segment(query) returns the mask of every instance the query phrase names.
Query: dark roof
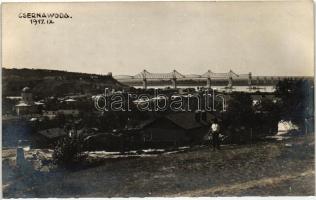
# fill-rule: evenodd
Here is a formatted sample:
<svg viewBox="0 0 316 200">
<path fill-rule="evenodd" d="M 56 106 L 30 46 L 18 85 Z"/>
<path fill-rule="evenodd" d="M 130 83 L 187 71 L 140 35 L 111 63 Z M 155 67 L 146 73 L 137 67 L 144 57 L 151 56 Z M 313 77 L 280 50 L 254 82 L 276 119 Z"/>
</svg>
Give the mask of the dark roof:
<svg viewBox="0 0 316 200">
<path fill-rule="evenodd" d="M 193 112 L 176 112 L 174 113 L 168 114 L 164 116 L 152 119 L 145 120 L 141 121 L 138 122 L 137 129 L 142 129 L 149 126 L 155 122 L 159 121 L 160 120 L 165 119 L 172 122 L 172 123 L 181 128 L 184 129 L 188 130 L 198 128 L 205 126 L 209 126 L 210 124 L 210 120 L 216 118 L 216 114 L 213 114 L 206 112 L 206 120 L 204 121 L 202 120 L 200 115 L 200 121 L 197 121 L 195 115 L 197 115 Z"/>
<path fill-rule="evenodd" d="M 191 129 L 198 128 L 204 126 L 209 125 L 209 120 L 214 118 L 214 116 L 212 114 L 208 113 L 206 113 L 206 121 L 202 121 L 202 119 L 200 119 L 199 123 L 197 120 L 196 122 L 195 113 L 193 112 L 181 112 L 177 113 L 173 113 L 166 116 L 165 117 L 169 120 L 171 121 L 178 126 L 184 129 Z"/>
<path fill-rule="evenodd" d="M 56 138 L 64 136 L 68 135 L 67 134 L 64 130 L 65 129 L 57 128 L 50 128 L 52 129 L 48 129 L 40 131 L 39 132 L 40 134 L 50 139 Z"/>
<path fill-rule="evenodd" d="M 155 121 L 157 120 L 155 119 L 147 119 L 149 120 L 145 120 L 139 123 L 137 127 L 142 129 L 143 128 L 149 125 Z"/>
</svg>

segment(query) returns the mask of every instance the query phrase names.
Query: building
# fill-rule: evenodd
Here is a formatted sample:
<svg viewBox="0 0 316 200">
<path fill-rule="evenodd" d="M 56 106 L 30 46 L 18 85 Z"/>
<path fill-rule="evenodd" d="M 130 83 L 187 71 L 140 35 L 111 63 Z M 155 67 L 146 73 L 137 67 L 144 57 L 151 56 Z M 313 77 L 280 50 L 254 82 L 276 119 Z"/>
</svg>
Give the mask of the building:
<svg viewBox="0 0 316 200">
<path fill-rule="evenodd" d="M 54 139 L 66 136 L 67 134 L 64 129 L 58 128 L 50 128 L 52 129 L 47 129 L 39 131 L 38 133 L 44 136 L 49 139 Z"/>
<path fill-rule="evenodd" d="M 66 131 L 64 129 L 60 128 L 49 128 L 51 129 L 47 129 L 38 131 L 38 133 L 34 138 L 36 145 L 36 146 L 41 147 L 47 147 L 47 145 L 49 145 L 55 142 L 59 139 L 64 137 L 68 135 Z"/>
<path fill-rule="evenodd" d="M 175 145 L 194 144 L 202 142 L 204 137 L 208 132 L 211 120 L 215 118 L 213 114 L 205 112 L 177 112 L 179 113 L 174 113 L 163 116 L 151 121 L 149 119 L 146 124 L 142 124 L 140 132 L 143 137 L 144 142 L 149 144 L 155 146 L 155 144 L 160 145 L 166 145 L 170 144 Z"/>
<path fill-rule="evenodd" d="M 31 114 L 35 112 L 36 110 L 34 102 L 33 102 L 31 89 L 29 87 L 25 87 L 22 89 L 21 96 L 21 101 L 16 105 L 15 106 L 15 110 L 16 108 L 17 115 L 22 115 Z"/>
<path fill-rule="evenodd" d="M 17 115 L 21 116 L 22 115 L 26 115 L 38 113 L 40 108 L 45 104 L 41 102 L 35 102 L 34 103 L 31 89 L 28 87 L 24 87 L 21 92 L 21 97 L 19 103 L 15 105 L 15 108 Z"/>
<path fill-rule="evenodd" d="M 42 115 L 49 118 L 49 119 L 53 119 L 59 115 L 70 116 L 74 117 L 78 117 L 80 113 L 81 112 L 77 109 L 60 109 L 58 110 L 52 111 L 48 111 L 44 110 Z"/>
</svg>

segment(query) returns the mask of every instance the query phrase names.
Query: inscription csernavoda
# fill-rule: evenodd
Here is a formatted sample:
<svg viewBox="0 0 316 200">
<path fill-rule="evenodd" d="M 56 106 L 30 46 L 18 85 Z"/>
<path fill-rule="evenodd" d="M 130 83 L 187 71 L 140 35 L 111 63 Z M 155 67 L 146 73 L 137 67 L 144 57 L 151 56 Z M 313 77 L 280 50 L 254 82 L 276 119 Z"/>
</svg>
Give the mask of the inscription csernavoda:
<svg viewBox="0 0 316 200">
<path fill-rule="evenodd" d="M 67 13 L 19 13 L 18 17 L 21 18 L 71 18 L 71 16 Z"/>
</svg>

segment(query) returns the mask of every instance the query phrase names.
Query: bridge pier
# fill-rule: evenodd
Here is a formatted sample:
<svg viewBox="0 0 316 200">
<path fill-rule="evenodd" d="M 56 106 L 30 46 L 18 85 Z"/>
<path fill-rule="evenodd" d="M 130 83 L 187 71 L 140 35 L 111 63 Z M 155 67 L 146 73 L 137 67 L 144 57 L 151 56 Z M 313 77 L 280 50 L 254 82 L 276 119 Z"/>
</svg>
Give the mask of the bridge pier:
<svg viewBox="0 0 316 200">
<path fill-rule="evenodd" d="M 206 86 L 207 88 L 211 88 L 211 78 L 209 77 L 207 78 L 207 82 Z"/>
<path fill-rule="evenodd" d="M 253 89 L 252 88 L 252 76 L 251 71 L 248 76 L 248 82 L 249 90 Z"/>
<path fill-rule="evenodd" d="M 263 84 L 266 85 L 267 83 L 267 77 L 264 77 L 263 80 Z"/>
<path fill-rule="evenodd" d="M 233 86 L 233 78 L 230 76 L 228 79 L 228 83 L 227 87 L 230 88 L 234 87 Z"/>
<path fill-rule="evenodd" d="M 177 87 L 177 85 L 176 78 L 173 78 L 172 80 L 171 78 L 172 86 L 175 90 Z"/>
<path fill-rule="evenodd" d="M 147 89 L 147 79 L 143 79 L 142 84 L 143 82 L 143 89 Z"/>
</svg>

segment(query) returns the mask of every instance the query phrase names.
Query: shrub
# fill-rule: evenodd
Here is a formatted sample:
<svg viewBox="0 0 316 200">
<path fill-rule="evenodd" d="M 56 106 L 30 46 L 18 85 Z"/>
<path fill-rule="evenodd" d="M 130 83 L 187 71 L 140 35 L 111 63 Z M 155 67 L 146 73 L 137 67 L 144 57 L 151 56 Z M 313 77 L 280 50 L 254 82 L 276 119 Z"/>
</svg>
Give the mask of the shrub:
<svg viewBox="0 0 316 200">
<path fill-rule="evenodd" d="M 67 137 L 60 139 L 55 147 L 53 154 L 53 162 L 58 165 L 68 167 L 66 166 L 71 166 L 77 162 L 82 160 L 83 156 L 82 151 L 83 153 L 83 141 L 84 140 L 79 137 Z"/>
</svg>

